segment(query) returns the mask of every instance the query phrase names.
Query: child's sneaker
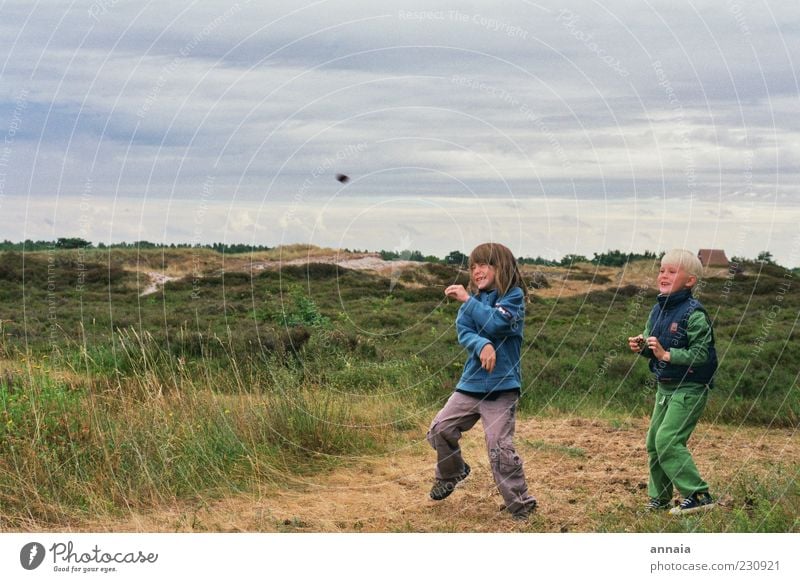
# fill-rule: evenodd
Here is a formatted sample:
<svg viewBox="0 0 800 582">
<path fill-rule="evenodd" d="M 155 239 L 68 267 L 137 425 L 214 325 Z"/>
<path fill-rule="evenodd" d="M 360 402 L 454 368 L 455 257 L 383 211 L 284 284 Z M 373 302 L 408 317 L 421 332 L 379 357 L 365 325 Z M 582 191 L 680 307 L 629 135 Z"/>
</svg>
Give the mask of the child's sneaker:
<svg viewBox="0 0 800 582">
<path fill-rule="evenodd" d="M 538 505 L 535 499 L 527 506 L 521 510 L 516 513 L 512 514 L 512 519 L 516 521 L 526 521 L 531 515 L 535 513 Z"/>
<path fill-rule="evenodd" d="M 706 490 L 705 492 L 697 492 L 687 497 L 677 506 L 670 510 L 670 515 L 685 515 L 707 510 L 713 508 L 715 504 L 714 500 Z"/>
<path fill-rule="evenodd" d="M 657 498 L 651 497 L 645 507 L 646 511 L 657 511 L 669 509 L 672 505 L 671 500 L 667 501 Z"/>
<path fill-rule="evenodd" d="M 446 498 L 453 492 L 457 484 L 467 478 L 470 473 L 470 468 L 468 464 L 464 463 L 464 472 L 456 477 L 451 479 L 437 479 L 430 492 L 431 499 L 438 501 Z"/>
</svg>

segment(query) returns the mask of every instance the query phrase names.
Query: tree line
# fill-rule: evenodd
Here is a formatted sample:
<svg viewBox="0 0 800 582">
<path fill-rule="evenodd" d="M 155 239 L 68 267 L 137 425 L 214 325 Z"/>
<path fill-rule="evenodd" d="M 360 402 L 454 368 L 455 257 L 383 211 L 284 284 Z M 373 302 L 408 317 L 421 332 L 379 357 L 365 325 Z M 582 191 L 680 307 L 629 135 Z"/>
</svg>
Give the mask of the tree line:
<svg viewBox="0 0 800 582">
<path fill-rule="evenodd" d="M 272 250 L 274 247 L 263 245 L 255 245 L 239 243 L 223 243 L 219 242 L 207 244 L 177 243 L 154 243 L 146 240 L 130 242 L 122 242 L 107 244 L 100 242 L 95 246 L 93 243 L 82 238 L 65 237 L 50 241 L 28 239 L 22 242 L 14 242 L 7 240 L 0 242 L 0 251 L 40 251 L 56 249 L 177 249 L 200 248 L 210 249 L 222 253 L 244 253 L 248 252 Z"/>
<path fill-rule="evenodd" d="M 96 245 L 82 238 L 72 237 L 62 237 L 52 241 L 27 239 L 22 242 L 14 242 L 7 240 L 0 242 L 0 251 L 40 251 L 58 249 L 172 249 L 205 248 L 224 254 L 233 254 L 273 250 L 271 246 L 239 243 L 224 243 L 218 242 L 206 244 L 192 243 L 156 243 L 144 240 L 131 242 L 122 242 L 107 244 L 100 242 Z M 583 255 L 570 253 L 559 259 L 548 259 L 540 256 L 534 257 L 521 256 L 516 259 L 521 264 L 568 267 L 580 263 L 587 263 L 599 266 L 619 267 L 636 260 L 659 260 L 663 254 L 646 250 L 642 253 L 626 252 L 618 250 L 611 250 L 601 253 L 593 253 L 592 259 Z M 439 263 L 462 267 L 466 267 L 469 256 L 458 250 L 453 250 L 443 258 L 432 255 L 425 255 L 421 251 L 408 249 L 400 251 L 379 250 L 379 255 L 384 260 L 406 260 L 420 262 Z M 755 260 L 749 260 L 742 257 L 732 257 L 731 262 L 736 263 L 752 262 L 772 265 L 776 265 L 771 251 L 761 251 Z M 355 250 L 351 252 L 371 252 Z"/>
</svg>

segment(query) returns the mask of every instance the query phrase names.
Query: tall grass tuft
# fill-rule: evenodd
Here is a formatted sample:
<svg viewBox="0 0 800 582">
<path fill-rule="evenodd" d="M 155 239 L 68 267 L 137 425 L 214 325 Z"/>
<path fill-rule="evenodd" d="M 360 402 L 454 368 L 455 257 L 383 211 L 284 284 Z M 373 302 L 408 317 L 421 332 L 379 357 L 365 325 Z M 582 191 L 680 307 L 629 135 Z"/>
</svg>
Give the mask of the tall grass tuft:
<svg viewBox="0 0 800 582">
<path fill-rule="evenodd" d="M 62 381 L 45 369 L 7 382 L 0 378 L 0 436 L 6 451 L 0 459 L 0 526 L 14 527 L 30 519 L 38 523 L 67 524 L 77 515 L 98 516 L 198 497 L 262 488 L 265 483 L 285 483 L 293 474 L 306 473 L 367 453 L 381 451 L 391 431 L 409 428 L 393 424 L 393 414 L 403 414 L 395 397 L 359 399 L 345 392 L 330 391 L 305 381 L 301 366 L 286 366 L 279 359 L 247 361 L 208 359 L 202 373 L 195 373 L 148 335 L 131 331 L 121 335 L 112 376 L 78 384 Z"/>
</svg>

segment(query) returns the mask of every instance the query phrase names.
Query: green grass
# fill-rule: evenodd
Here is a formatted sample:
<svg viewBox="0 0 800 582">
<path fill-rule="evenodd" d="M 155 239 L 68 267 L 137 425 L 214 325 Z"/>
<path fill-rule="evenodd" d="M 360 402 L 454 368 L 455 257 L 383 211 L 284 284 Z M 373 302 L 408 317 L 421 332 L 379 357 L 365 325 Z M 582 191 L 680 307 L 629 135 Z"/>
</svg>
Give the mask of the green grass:
<svg viewBox="0 0 800 582">
<path fill-rule="evenodd" d="M 112 513 L 127 507 L 148 507 L 167 501 L 256 489 L 261 482 L 287 483 L 297 474 L 317 471 L 353 458 L 383 451 L 387 442 L 418 439 L 433 412 L 451 392 L 460 375 L 465 356 L 455 337 L 454 320 L 459 304 L 444 300 L 441 289 L 452 282 L 465 282 L 462 273 L 444 265 L 430 265 L 396 280 L 319 263 L 253 274 L 220 272 L 214 253 L 189 251 L 95 251 L 79 257 L 75 251 L 0 254 L 0 421 L 0 529 L 28 519 L 67 524 L 72 516 Z M 522 363 L 524 384 L 520 408 L 522 415 L 575 414 L 610 420 L 650 414 L 654 393 L 645 361 L 628 352 L 624 339 L 641 331 L 655 295 L 629 287 L 555 299 L 533 298 L 528 308 Z M 734 280 L 708 280 L 701 295 L 714 320 L 721 366 L 704 418 L 709 422 L 796 428 L 800 422 L 800 354 L 795 350 L 800 299 L 785 287 L 792 275 L 774 266 L 760 273 L 753 267 Z M 752 501 L 682 525 L 650 518 L 628 520 L 629 507 L 599 521 L 608 531 L 658 531 L 678 527 L 701 531 L 797 531 L 797 465 L 769 484 L 742 481 L 732 497 Z M 193 259 L 202 260 L 204 278 L 169 282 L 161 292 L 140 298 L 134 268 L 190 272 Z M 577 458 L 586 451 L 532 440 L 528 446 Z"/>
<path fill-rule="evenodd" d="M 735 533 L 739 532 L 760 533 L 787 532 L 800 533 L 800 473 L 796 465 L 793 469 L 779 468 L 769 481 L 753 474 L 741 475 L 726 490 L 717 492 L 720 496 L 716 507 L 706 512 L 679 517 L 672 516 L 665 512 L 647 512 L 639 506 L 633 508 L 626 504 L 606 513 L 597 513 L 592 516 L 598 524 L 595 531 L 606 532 L 714 533 L 719 532 Z M 642 500 L 637 498 L 636 502 L 641 505 Z"/>
<path fill-rule="evenodd" d="M 567 456 L 575 458 L 586 458 L 586 451 L 578 447 L 572 447 L 550 443 L 540 440 L 533 441 L 527 440 L 523 440 L 522 443 L 527 446 L 539 451 L 555 452 Z"/>
<path fill-rule="evenodd" d="M 270 385 L 265 374 L 260 391 L 231 394 L 241 379 L 226 373 L 181 383 L 179 392 L 163 390 L 157 376 L 143 373 L 134 386 L 80 388 L 55 381 L 47 373 L 37 372 L 13 387 L 0 384 L 0 438 L 4 443 L 0 480 L 0 500 L 5 518 L 11 522 L 14 515 L 61 523 L 72 513 L 99 514 L 127 507 L 142 507 L 175 499 L 246 490 L 265 480 L 282 483 L 293 475 L 337 464 L 348 457 L 381 451 L 391 422 L 380 432 L 369 429 L 374 415 L 358 412 L 346 396 L 301 385 L 294 375 L 285 372 Z M 222 387 L 218 394 L 203 388 L 203 379 Z"/>
</svg>

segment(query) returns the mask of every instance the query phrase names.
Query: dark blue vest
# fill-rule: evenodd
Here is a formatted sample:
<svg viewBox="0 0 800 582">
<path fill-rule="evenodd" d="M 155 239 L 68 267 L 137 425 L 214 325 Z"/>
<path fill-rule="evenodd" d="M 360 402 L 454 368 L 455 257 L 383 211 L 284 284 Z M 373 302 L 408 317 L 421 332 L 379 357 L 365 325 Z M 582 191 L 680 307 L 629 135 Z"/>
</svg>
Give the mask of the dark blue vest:
<svg viewBox="0 0 800 582">
<path fill-rule="evenodd" d="M 690 288 L 673 294 L 657 296 L 658 303 L 650 313 L 649 322 L 650 335 L 655 336 L 665 349 L 688 347 L 688 321 L 692 313 L 699 310 L 710 320 L 707 312 L 698 300 L 692 297 Z M 657 360 L 651 353 L 648 366 L 656 376 L 657 382 L 674 384 L 685 382 L 695 382 L 712 386 L 714 374 L 718 366 L 713 329 L 711 329 L 711 339 L 707 361 L 687 366 L 675 365 Z"/>
</svg>

